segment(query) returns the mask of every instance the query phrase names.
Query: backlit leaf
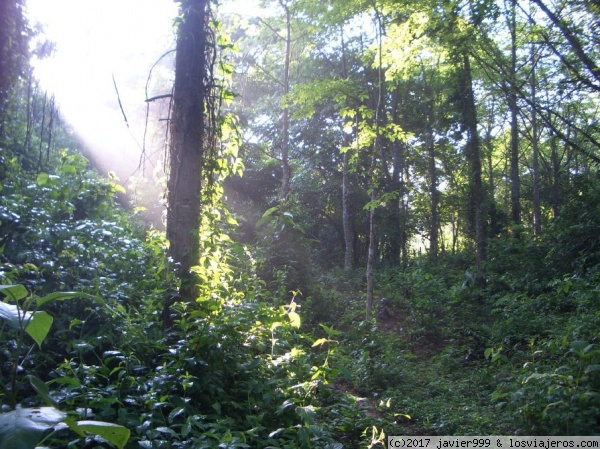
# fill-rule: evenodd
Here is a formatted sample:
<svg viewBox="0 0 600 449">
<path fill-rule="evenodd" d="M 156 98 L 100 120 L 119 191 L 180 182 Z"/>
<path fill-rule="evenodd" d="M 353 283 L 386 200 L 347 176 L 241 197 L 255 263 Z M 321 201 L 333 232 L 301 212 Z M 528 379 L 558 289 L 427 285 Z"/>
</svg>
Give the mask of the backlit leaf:
<svg viewBox="0 0 600 449">
<path fill-rule="evenodd" d="M 294 312 L 287 313 L 290 320 L 292 327 L 297 328 L 299 328 L 301 325 L 301 319 L 298 313 Z"/>
<path fill-rule="evenodd" d="M 50 315 L 43 311 L 35 313 L 25 329 L 25 330 L 34 340 L 40 348 L 48 333 L 53 323 L 53 319 Z"/>
<path fill-rule="evenodd" d="M 62 421 L 66 415 L 62 412 L 53 407 L 40 407 L 38 408 L 19 408 L 10 412 L 0 414 L 0 448 L 23 449 L 34 449 L 45 433 L 54 427 Z"/>
<path fill-rule="evenodd" d="M 70 429 L 82 436 L 86 436 L 88 434 L 96 435 L 102 438 L 112 445 L 120 449 L 123 449 L 129 438 L 130 434 L 130 430 L 120 425 L 98 421 L 77 421 L 79 422 L 66 421 Z"/>
<path fill-rule="evenodd" d="M 26 289 L 23 285 L 19 284 L 13 285 L 0 285 L 0 291 L 7 297 L 16 301 L 21 299 L 27 297 L 28 293 Z"/>
</svg>

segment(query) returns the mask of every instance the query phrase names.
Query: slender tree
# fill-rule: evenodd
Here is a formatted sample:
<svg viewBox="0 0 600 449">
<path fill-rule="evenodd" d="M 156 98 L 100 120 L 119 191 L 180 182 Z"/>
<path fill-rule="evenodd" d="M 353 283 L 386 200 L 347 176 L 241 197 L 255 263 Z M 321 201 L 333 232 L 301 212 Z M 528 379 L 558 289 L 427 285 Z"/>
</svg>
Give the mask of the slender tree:
<svg viewBox="0 0 600 449">
<path fill-rule="evenodd" d="M 353 268 L 354 262 L 354 232 L 353 219 L 351 211 L 350 188 L 350 160 L 348 151 L 350 146 L 347 144 L 348 137 L 345 137 L 346 141 L 344 146 L 342 168 L 342 222 L 344 238 L 344 270 L 349 271 Z M 340 27 L 341 54 L 342 62 L 342 79 L 347 80 L 349 75 L 347 65 L 347 61 L 346 46 L 343 27 Z"/>
<path fill-rule="evenodd" d="M 170 255 L 179 266 L 179 273 L 182 279 L 181 296 L 185 299 L 195 299 L 195 281 L 190 269 L 199 262 L 199 225 L 200 215 L 203 159 L 207 150 L 205 146 L 206 124 L 205 100 L 210 88 L 208 84 L 210 68 L 207 63 L 207 54 L 211 54 L 208 38 L 208 20 L 210 0 L 183 0 L 180 7 L 181 19 L 178 27 L 172 113 L 170 124 L 171 140 L 169 156 L 170 160 L 168 183 L 167 234 L 170 244 Z"/>
<path fill-rule="evenodd" d="M 384 84 L 382 60 L 382 53 L 383 25 L 381 13 L 378 9 L 376 4 L 373 3 L 374 12 L 377 30 L 377 52 L 375 56 L 377 59 L 377 92 L 375 108 L 374 127 L 373 152 L 371 156 L 370 178 L 371 202 L 371 206 L 369 210 L 369 221 L 368 248 L 366 270 L 367 289 L 366 296 L 366 317 L 367 321 L 371 317 L 374 298 L 375 279 L 373 273 L 375 261 L 375 255 L 377 243 L 376 239 L 375 222 L 375 214 L 376 208 L 374 204 L 377 194 L 376 189 L 378 182 L 375 178 L 377 156 L 383 151 L 382 146 L 381 126 L 383 121 Z"/>
<path fill-rule="evenodd" d="M 286 97 L 289 94 L 290 88 L 291 44 L 291 22 L 292 18 L 289 5 L 283 0 L 279 0 L 279 3 L 284 10 L 285 14 L 285 46 L 284 67 L 283 80 L 284 102 L 282 113 L 283 115 L 283 123 L 281 149 L 282 181 L 281 179 L 282 187 L 281 198 L 284 202 L 288 199 L 291 190 L 290 188 L 291 170 L 289 162 L 289 147 L 290 111 L 287 104 L 288 100 Z"/>
<path fill-rule="evenodd" d="M 457 67 L 458 83 L 458 92 L 460 99 L 463 124 L 467 131 L 467 141 L 465 151 L 466 158 L 469 165 L 469 200 L 470 220 L 474 227 L 477 265 L 479 270 L 478 277 L 480 282 L 483 282 L 482 265 L 486 258 L 487 239 L 485 201 L 485 193 L 483 188 L 480 141 L 477 128 L 478 125 L 470 59 L 468 52 L 463 52 Z"/>
<path fill-rule="evenodd" d="M 531 107 L 531 133 L 532 155 L 533 189 L 533 214 L 534 236 L 540 236 L 542 232 L 541 217 L 541 204 L 540 181 L 539 152 L 538 129 L 537 112 L 535 107 Z M 535 45 L 531 44 L 531 71 L 530 80 L 531 102 L 532 106 L 536 104 L 536 92 L 537 88 L 536 71 L 536 62 Z"/>
<path fill-rule="evenodd" d="M 517 94 L 516 90 L 517 82 L 517 33 L 516 10 L 516 0 L 510 0 L 510 5 L 507 6 L 507 20 L 510 33 L 510 54 L 509 81 L 506 89 L 508 93 L 508 103 L 510 114 L 510 173 L 511 195 L 511 216 L 514 224 L 521 224 L 520 181 L 519 158 L 519 138 L 518 117 L 519 113 L 517 101 Z"/>
</svg>

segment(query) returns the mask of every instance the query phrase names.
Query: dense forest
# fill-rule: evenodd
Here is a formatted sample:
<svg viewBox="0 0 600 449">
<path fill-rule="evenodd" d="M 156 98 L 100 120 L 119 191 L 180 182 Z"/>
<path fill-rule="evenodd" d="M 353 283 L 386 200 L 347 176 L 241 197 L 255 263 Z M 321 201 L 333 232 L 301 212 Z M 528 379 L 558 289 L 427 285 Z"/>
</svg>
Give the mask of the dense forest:
<svg viewBox="0 0 600 449">
<path fill-rule="evenodd" d="M 164 224 L 152 220 L 113 175 L 102 176 L 87 159 L 76 133 L 60 115 L 59 102 L 36 81 L 31 61 L 52 54 L 52 43 L 38 39 L 36 27 L 26 21 L 26 0 L 0 0 L 0 402 L 0 448 L 385 448 L 388 435 L 600 435 L 600 427 L 600 59 L 600 7 L 597 2 L 577 0 L 265 0 L 257 17 L 220 13 L 218 1 L 182 0 L 175 21 L 176 57 L 162 60 L 174 75 L 171 93 L 150 93 L 145 102 L 171 112 L 165 126 L 164 208 Z"/>
</svg>

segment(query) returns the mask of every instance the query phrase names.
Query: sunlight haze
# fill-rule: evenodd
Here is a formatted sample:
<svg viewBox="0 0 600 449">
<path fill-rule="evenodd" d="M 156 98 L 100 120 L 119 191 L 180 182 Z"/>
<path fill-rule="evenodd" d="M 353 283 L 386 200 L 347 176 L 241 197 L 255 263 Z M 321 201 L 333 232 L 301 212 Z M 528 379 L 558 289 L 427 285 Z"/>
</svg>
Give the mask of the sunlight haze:
<svg viewBox="0 0 600 449">
<path fill-rule="evenodd" d="M 101 2 L 73 0 L 28 0 L 27 4 L 30 21 L 42 25 L 47 38 L 56 44 L 55 52 L 50 58 L 35 62 L 35 73 L 44 88 L 55 94 L 62 113 L 83 140 L 102 170 L 114 170 L 123 181 L 133 174 L 139 161 L 141 140 L 143 135 L 144 87 L 149 69 L 159 56 L 174 46 L 173 18 L 178 14 L 175 2 L 164 0 L 110 0 Z M 129 131 L 118 106 L 118 100 L 113 83 L 113 75 L 117 84 L 122 103 L 130 125 Z"/>
</svg>

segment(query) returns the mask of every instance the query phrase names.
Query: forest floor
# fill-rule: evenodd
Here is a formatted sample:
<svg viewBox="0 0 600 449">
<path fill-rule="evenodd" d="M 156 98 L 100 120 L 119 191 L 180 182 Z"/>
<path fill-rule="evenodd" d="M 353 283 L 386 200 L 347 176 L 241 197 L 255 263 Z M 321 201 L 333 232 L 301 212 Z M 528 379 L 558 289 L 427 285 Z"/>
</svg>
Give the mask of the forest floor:
<svg viewBox="0 0 600 449">
<path fill-rule="evenodd" d="M 346 319 L 332 324 L 344 333 L 339 349 L 338 368 L 344 374 L 328 385 L 337 395 L 347 395 L 364 416 L 359 425 L 386 431 L 385 435 L 465 435 L 510 434 L 515 433 L 508 409 L 500 409 L 492 398 L 498 371 L 484 359 L 483 349 L 470 341 L 472 335 L 465 328 L 484 326 L 487 319 L 481 311 L 475 312 L 467 304 L 452 305 L 439 298 L 440 304 L 428 303 L 425 312 L 418 298 L 389 294 L 389 300 L 377 300 L 374 314 L 378 318 L 365 325 L 361 311 L 364 304 L 362 297 L 349 300 L 349 291 L 340 296 L 354 305 L 345 312 Z M 470 321 L 467 327 L 464 322 L 466 315 Z"/>
</svg>

